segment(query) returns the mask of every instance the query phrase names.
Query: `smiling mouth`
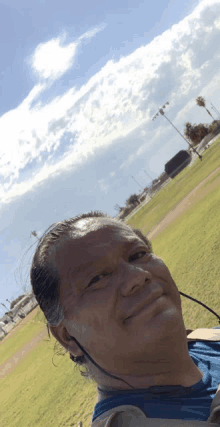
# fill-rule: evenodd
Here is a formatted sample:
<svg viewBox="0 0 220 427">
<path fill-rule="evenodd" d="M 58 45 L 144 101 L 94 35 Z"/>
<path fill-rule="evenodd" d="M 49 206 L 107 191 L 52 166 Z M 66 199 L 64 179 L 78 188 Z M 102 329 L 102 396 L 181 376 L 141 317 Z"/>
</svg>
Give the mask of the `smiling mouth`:
<svg viewBox="0 0 220 427">
<path fill-rule="evenodd" d="M 151 302 L 147 303 L 138 310 L 132 314 L 127 318 L 125 319 L 126 321 L 131 318 L 133 318 L 139 315 L 142 311 L 146 310 L 146 311 L 150 310 L 157 301 L 162 298 L 162 300 L 165 295 L 166 297 L 166 293 L 163 293 L 163 294 L 153 299 Z"/>
</svg>

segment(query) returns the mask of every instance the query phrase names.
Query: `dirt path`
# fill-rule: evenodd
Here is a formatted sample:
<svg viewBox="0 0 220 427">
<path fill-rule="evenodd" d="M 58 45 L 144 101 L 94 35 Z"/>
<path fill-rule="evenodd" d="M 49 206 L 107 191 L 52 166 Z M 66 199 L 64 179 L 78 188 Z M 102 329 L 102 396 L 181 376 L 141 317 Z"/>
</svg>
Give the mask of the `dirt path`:
<svg viewBox="0 0 220 427">
<path fill-rule="evenodd" d="M 44 339 L 47 335 L 47 328 L 45 327 L 41 332 L 30 341 L 26 344 L 10 358 L 0 366 L 0 379 L 4 378 L 11 373 L 16 366 L 24 356 L 25 356 Z"/>
<path fill-rule="evenodd" d="M 34 337 L 18 351 L 16 353 L 0 366 L 0 379 L 4 378 L 11 373 L 16 366 L 24 356 L 30 352 L 33 348 L 47 336 L 47 330 L 46 325 L 45 327 L 39 334 Z M 8 334 L 0 343 L 0 345 L 3 345 L 5 341 L 6 340 L 10 337 L 14 335 L 21 327 L 32 320 L 37 314 L 39 310 L 38 306 L 31 312 L 14 327 Z"/>
<path fill-rule="evenodd" d="M 195 202 L 195 197 L 197 201 L 202 198 L 213 188 L 217 185 L 220 185 L 220 180 L 218 179 L 210 186 L 206 189 L 204 189 L 204 192 L 198 194 L 200 188 L 219 171 L 220 171 L 220 167 L 216 168 L 211 174 L 198 184 L 180 203 L 163 218 L 159 223 L 160 224 L 155 225 L 147 235 L 148 239 L 150 240 L 158 235 L 163 231 L 179 216 L 185 211 L 190 208 L 191 204 Z"/>
</svg>

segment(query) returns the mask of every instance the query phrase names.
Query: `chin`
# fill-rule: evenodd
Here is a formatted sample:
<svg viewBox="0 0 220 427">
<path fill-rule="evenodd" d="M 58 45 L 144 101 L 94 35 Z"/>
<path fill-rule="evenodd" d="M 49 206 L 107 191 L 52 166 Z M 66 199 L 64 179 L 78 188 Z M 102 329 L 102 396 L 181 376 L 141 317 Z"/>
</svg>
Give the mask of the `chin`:
<svg viewBox="0 0 220 427">
<path fill-rule="evenodd" d="M 163 335 L 163 337 L 167 336 L 167 337 L 176 332 L 181 333 L 181 329 L 185 332 L 185 328 L 182 319 L 182 317 L 179 312 L 175 307 L 170 307 L 155 315 L 149 323 L 148 326 L 149 328 L 153 328 L 154 332 L 158 331 L 158 333 Z"/>
</svg>

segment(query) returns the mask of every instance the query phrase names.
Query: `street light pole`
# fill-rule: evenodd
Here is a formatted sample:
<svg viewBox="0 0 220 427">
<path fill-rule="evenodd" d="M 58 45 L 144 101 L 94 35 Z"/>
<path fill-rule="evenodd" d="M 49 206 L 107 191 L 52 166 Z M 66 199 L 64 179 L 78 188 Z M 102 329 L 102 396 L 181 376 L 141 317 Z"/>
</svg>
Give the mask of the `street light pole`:
<svg viewBox="0 0 220 427">
<path fill-rule="evenodd" d="M 146 171 L 144 169 L 144 171 L 151 180 L 152 182 L 153 180 L 152 179 Z"/>
<path fill-rule="evenodd" d="M 212 107 L 216 113 L 216 115 L 217 113 L 220 118 L 220 114 L 214 105 L 211 103 Z"/>
<path fill-rule="evenodd" d="M 187 143 L 191 148 L 197 155 L 200 159 L 201 161 L 202 159 L 202 157 L 196 150 L 179 131 L 168 118 L 165 114 L 162 108 L 160 110 L 159 108 L 159 113 L 167 119 L 167 120 L 174 128 Z"/>
<path fill-rule="evenodd" d="M 11 303 L 7 298 L 6 300 L 10 305 Z"/>
<path fill-rule="evenodd" d="M 0 304 L 6 308 L 6 310 L 10 311 L 11 310 L 7 308 L 5 304 L 1 303 Z"/>
<path fill-rule="evenodd" d="M 137 182 L 133 176 L 132 177 L 137 184 L 144 190 L 144 188 Z"/>
</svg>

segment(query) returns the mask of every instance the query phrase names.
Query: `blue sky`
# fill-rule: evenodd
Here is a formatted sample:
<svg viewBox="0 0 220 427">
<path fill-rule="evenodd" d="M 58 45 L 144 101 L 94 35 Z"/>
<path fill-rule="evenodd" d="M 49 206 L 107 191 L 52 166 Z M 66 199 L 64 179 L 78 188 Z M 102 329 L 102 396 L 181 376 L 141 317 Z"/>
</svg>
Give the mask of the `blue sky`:
<svg viewBox="0 0 220 427">
<path fill-rule="evenodd" d="M 187 145 L 161 115 L 155 121 L 151 120 L 158 108 L 169 100 L 167 115 L 183 133 L 185 121 L 196 123 L 209 123 L 210 119 L 205 110 L 196 106 L 195 99 L 198 95 L 203 95 L 207 102 L 207 107 L 211 110 L 211 101 L 220 111 L 220 0 L 178 1 L 156 0 L 152 2 L 132 0 L 94 1 L 54 1 L 0 0 L 0 92 L 1 96 L 0 113 L 0 201 L 1 231 L 0 272 L 1 276 L 0 303 L 17 297 L 29 283 L 28 273 L 36 239 L 29 233 L 35 229 L 39 237 L 49 225 L 86 211 L 100 210 L 116 216 L 115 204 L 123 205 L 130 194 L 139 192 L 140 188 L 132 176 L 145 188 L 150 182 L 144 170 L 154 179 L 164 170 L 164 164 L 181 149 L 186 149 Z"/>
</svg>

